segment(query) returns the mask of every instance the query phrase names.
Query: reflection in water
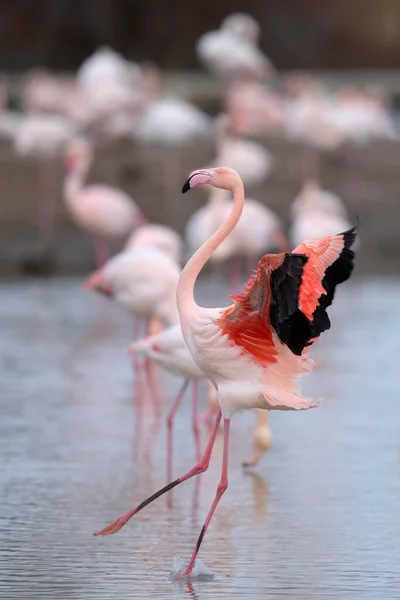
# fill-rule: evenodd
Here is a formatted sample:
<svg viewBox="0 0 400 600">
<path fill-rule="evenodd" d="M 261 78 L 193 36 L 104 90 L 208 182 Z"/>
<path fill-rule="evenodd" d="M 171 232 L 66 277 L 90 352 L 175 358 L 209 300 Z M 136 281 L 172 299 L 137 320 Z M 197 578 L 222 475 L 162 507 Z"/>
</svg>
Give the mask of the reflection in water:
<svg viewBox="0 0 400 600">
<path fill-rule="evenodd" d="M 132 332 L 132 322 L 110 305 L 106 325 L 98 326 L 102 316 L 100 299 L 82 294 L 79 282 L 68 280 L 7 284 L 0 287 L 0 358 L 2 369 L 0 440 L 2 467 L 0 474 L 0 597 L 24 599 L 195 598 L 307 599 L 336 598 L 367 600 L 398 598 L 400 587 L 399 453 L 400 425 L 399 382 L 393 361 L 398 352 L 398 314 L 400 282 L 378 279 L 365 282 L 351 282 L 342 289 L 331 312 L 334 328 L 322 338 L 312 353 L 321 365 L 306 383 L 307 395 L 326 397 L 322 407 L 305 413 L 275 413 L 270 417 L 275 442 L 255 472 L 245 473 L 239 466 L 252 447 L 253 414 L 237 415 L 232 424 L 229 488 L 216 512 L 201 551 L 201 558 L 216 575 L 212 582 L 171 582 L 168 576 L 174 554 L 187 560 L 219 483 L 222 445 L 219 437 L 208 472 L 175 488 L 170 508 L 165 496 L 150 506 L 117 535 L 102 539 L 93 537 L 91 533 L 165 484 L 166 439 L 163 420 L 154 428 L 154 414 L 144 381 L 133 383 L 131 363 L 124 353 Z M 176 417 L 174 445 L 174 474 L 183 473 L 194 464 L 195 455 L 190 422 L 190 403 L 188 399 Z M 199 296 L 215 306 L 226 290 L 199 286 Z M 170 405 L 181 382 L 163 375 L 166 408 Z M 209 433 L 202 429 L 202 447 Z"/>
</svg>

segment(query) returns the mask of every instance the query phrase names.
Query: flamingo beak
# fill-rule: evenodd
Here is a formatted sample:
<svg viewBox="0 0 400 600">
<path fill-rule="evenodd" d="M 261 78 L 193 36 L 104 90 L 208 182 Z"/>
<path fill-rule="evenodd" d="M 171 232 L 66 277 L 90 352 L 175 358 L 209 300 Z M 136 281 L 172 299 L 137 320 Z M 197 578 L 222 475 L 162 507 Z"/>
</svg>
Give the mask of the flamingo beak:
<svg viewBox="0 0 400 600">
<path fill-rule="evenodd" d="M 104 278 L 101 271 L 96 271 L 86 279 L 83 283 L 83 287 L 85 291 L 92 291 L 94 290 L 105 295 L 105 296 L 112 297 L 114 292 L 111 286 L 105 282 Z"/>
<path fill-rule="evenodd" d="M 191 189 L 190 184 L 190 178 L 188 178 L 186 182 L 184 184 L 182 188 L 182 195 Z"/>
<path fill-rule="evenodd" d="M 215 173 L 215 169 L 207 169 L 199 171 L 194 171 L 189 177 L 182 187 L 182 192 L 183 194 L 195 187 L 199 185 L 203 185 L 209 183 Z"/>
</svg>

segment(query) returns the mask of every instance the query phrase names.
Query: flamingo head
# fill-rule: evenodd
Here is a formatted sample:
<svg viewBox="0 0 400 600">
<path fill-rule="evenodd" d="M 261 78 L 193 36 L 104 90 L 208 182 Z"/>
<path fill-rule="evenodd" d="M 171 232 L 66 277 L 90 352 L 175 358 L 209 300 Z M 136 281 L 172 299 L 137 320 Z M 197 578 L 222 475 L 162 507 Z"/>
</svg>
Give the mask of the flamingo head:
<svg viewBox="0 0 400 600">
<path fill-rule="evenodd" d="M 242 185 L 240 177 L 236 171 L 227 167 L 218 167 L 214 168 L 197 170 L 192 172 L 182 188 L 182 193 L 185 193 L 195 187 L 208 184 L 214 187 L 232 191 L 238 184 Z"/>
<path fill-rule="evenodd" d="M 77 171 L 82 171 L 86 172 L 89 168 L 93 159 L 93 150 L 89 141 L 82 137 L 77 137 L 68 144 L 65 157 L 65 165 L 68 172 L 71 173 Z"/>
<path fill-rule="evenodd" d="M 259 41 L 261 30 L 260 26 L 256 20 L 251 15 L 244 13 L 234 13 L 225 18 L 221 25 L 221 29 L 233 34 L 241 40 L 252 43 L 256 43 Z"/>
<path fill-rule="evenodd" d="M 83 283 L 83 287 L 85 291 L 96 291 L 106 296 L 111 298 L 114 294 L 114 290 L 110 283 L 106 281 L 101 270 L 97 270 L 88 277 Z"/>
</svg>

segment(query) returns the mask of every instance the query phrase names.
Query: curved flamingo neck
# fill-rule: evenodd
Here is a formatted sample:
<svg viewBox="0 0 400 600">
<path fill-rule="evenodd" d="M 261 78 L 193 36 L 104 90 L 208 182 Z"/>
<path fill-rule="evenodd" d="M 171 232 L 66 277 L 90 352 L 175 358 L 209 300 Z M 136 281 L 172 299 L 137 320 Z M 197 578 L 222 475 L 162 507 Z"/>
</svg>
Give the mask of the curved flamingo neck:
<svg viewBox="0 0 400 600">
<path fill-rule="evenodd" d="M 71 205 L 76 201 L 77 197 L 84 186 L 89 169 L 90 165 L 88 164 L 71 171 L 67 173 L 64 183 L 64 196 L 67 203 Z"/>
<path fill-rule="evenodd" d="M 233 207 L 227 219 L 215 232 L 195 253 L 186 264 L 179 279 L 177 289 L 177 303 L 183 331 L 187 328 L 191 315 L 200 308 L 194 300 L 194 288 L 198 275 L 207 261 L 235 227 L 239 220 L 243 210 L 244 202 L 244 190 L 242 180 L 234 180 L 230 189 L 233 195 Z"/>
</svg>

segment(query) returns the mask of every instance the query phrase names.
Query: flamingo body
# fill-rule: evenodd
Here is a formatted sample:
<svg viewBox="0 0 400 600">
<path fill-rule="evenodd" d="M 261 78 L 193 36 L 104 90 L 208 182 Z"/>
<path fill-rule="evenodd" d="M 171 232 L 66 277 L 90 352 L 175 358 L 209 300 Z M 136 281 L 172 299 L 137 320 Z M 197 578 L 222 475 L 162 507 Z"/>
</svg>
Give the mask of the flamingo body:
<svg viewBox="0 0 400 600">
<path fill-rule="evenodd" d="M 217 149 L 217 154 L 214 163 L 219 164 L 227 164 L 231 168 L 239 173 L 245 185 L 256 185 L 263 182 L 268 176 L 272 168 L 272 158 L 270 152 L 260 144 L 251 140 L 242 139 L 231 134 L 231 121 L 229 116 L 225 114 L 220 114 L 215 120 L 215 130 Z"/>
<path fill-rule="evenodd" d="M 190 352 L 183 338 L 180 325 L 175 325 L 147 338 L 137 341 L 130 345 L 129 352 L 143 356 L 152 360 L 162 368 L 174 375 L 185 378 L 203 378 L 204 374 L 194 361 Z"/>
<path fill-rule="evenodd" d="M 276 214 L 258 201 L 246 198 L 241 218 L 236 227 L 224 240 L 211 256 L 209 261 L 218 262 L 225 261 L 236 255 L 244 255 L 258 258 L 263 252 L 276 247 L 281 248 L 286 242 L 282 232 L 281 222 Z M 229 214 L 232 208 L 232 202 L 224 192 L 221 196 L 220 190 L 213 190 L 209 203 L 196 211 L 189 220 L 186 227 L 185 236 L 192 251 L 197 250 L 216 230 Z"/>
<path fill-rule="evenodd" d="M 137 228 L 128 239 L 125 247 L 130 248 L 142 246 L 153 246 L 169 255 L 178 263 L 180 263 L 182 259 L 182 238 L 175 230 L 167 226 L 158 224 L 154 224 L 145 224 Z"/>
<path fill-rule="evenodd" d="M 229 167 L 194 171 L 181 189 L 183 193 L 194 187 L 207 184 L 231 191 L 234 197 L 233 208 L 228 218 L 185 265 L 178 282 L 177 301 L 183 336 L 196 364 L 212 382 L 218 393 L 219 410 L 204 454 L 192 469 L 168 484 L 128 512 L 97 533 L 104 535 L 115 533 L 148 504 L 181 483 L 207 470 L 222 414 L 224 415 L 224 439 L 221 475 L 214 500 L 208 513 L 187 567 L 182 575 L 188 576 L 192 573 L 198 553 L 211 520 L 221 498 L 228 486 L 228 460 L 231 416 L 238 411 L 251 408 L 295 410 L 312 408 L 319 403 L 300 396 L 299 378 L 312 370 L 313 362 L 308 357 L 308 347 L 331 325 L 326 310 L 332 302 L 336 286 L 349 278 L 353 269 L 354 254 L 351 247 L 355 239 L 355 229 L 318 240 L 300 244 L 293 253 L 270 254 L 261 258 L 255 275 L 250 280 L 242 293 L 232 297 L 234 303 L 228 308 L 206 308 L 198 306 L 194 299 L 194 286 L 201 269 L 215 250 L 236 226 L 243 210 L 244 198 L 243 182 L 237 173 Z"/>
<path fill-rule="evenodd" d="M 139 78 L 140 74 L 140 70 L 138 66 L 125 60 L 121 55 L 110 48 L 102 47 L 84 61 L 78 71 L 77 76 L 77 81 L 80 88 L 85 91 L 91 92 L 93 88 L 99 85 L 103 85 L 114 84 L 124 86 L 129 86 L 132 82 L 132 78 Z"/>
<path fill-rule="evenodd" d="M 169 97 L 155 101 L 149 105 L 138 125 L 135 135 L 139 140 L 150 143 L 163 143 L 173 145 L 180 145 L 197 138 L 209 135 L 211 131 L 211 121 L 210 117 L 192 105 L 178 98 Z"/>
<path fill-rule="evenodd" d="M 91 146 L 87 140 L 77 138 L 72 140 L 68 147 L 66 162 L 67 166 L 67 175 L 64 182 L 64 197 L 66 205 L 74 221 L 81 227 L 93 235 L 103 239 L 113 240 L 125 237 L 134 227 L 143 222 L 143 218 L 137 206 L 131 197 L 122 191 L 111 186 L 94 184 L 85 187 L 85 180 L 93 159 Z"/>
<path fill-rule="evenodd" d="M 96 235 L 110 239 L 117 239 L 125 236 L 131 231 L 135 224 L 138 213 L 138 209 L 129 196 L 123 192 L 110 186 L 104 185 L 90 185 L 83 188 L 76 197 L 72 196 L 67 199 L 67 204 L 74 221 L 81 227 L 93 235 Z"/>
<path fill-rule="evenodd" d="M 200 307 L 195 303 L 187 281 L 196 277 L 198 268 L 237 225 L 243 210 L 244 192 L 240 177 L 231 169 L 219 168 L 193 172 L 183 188 L 184 193 L 194 186 L 210 183 L 216 187 L 233 190 L 235 201 L 231 214 L 221 227 L 196 253 L 183 270 L 178 289 L 178 306 L 181 317 L 183 334 L 195 361 L 217 388 L 222 413 L 228 418 L 237 411 L 246 408 L 308 409 L 317 403 L 299 396 L 298 378 L 311 370 L 313 363 L 307 356 L 307 347 L 331 324 L 325 310 L 331 304 L 336 285 L 347 279 L 352 272 L 354 254 L 350 248 L 355 238 L 354 230 L 312 242 L 302 243 L 292 254 L 266 255 L 260 260 L 255 277 L 249 281 L 242 295 L 233 296 L 235 303 L 226 309 L 212 309 Z M 310 296 L 310 287 L 320 292 Z"/>
<path fill-rule="evenodd" d="M 165 253 L 152 247 L 140 247 L 126 250 L 109 260 L 101 269 L 94 272 L 84 283 L 87 290 L 96 290 L 110 296 L 127 311 L 133 315 L 145 318 L 155 317 L 171 325 L 178 322 L 178 317 L 175 294 L 180 272 L 178 265 Z"/>
<path fill-rule="evenodd" d="M 271 67 L 269 62 L 256 45 L 242 38 L 232 31 L 217 30 L 205 33 L 199 39 L 196 45 L 196 51 L 199 58 L 203 64 L 215 74 L 224 78 L 231 77 L 237 73 L 248 73 L 258 77 L 265 75 Z"/>
<path fill-rule="evenodd" d="M 31 155 L 49 158 L 53 158 L 54 154 L 62 152 L 68 143 L 76 136 L 77 130 L 76 126 L 69 120 L 57 115 L 38 115 L 29 115 L 22 119 L 15 131 L 14 141 L 17 152 L 23 155 Z"/>
</svg>

